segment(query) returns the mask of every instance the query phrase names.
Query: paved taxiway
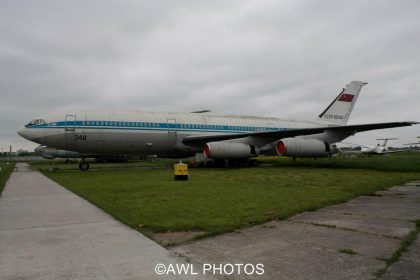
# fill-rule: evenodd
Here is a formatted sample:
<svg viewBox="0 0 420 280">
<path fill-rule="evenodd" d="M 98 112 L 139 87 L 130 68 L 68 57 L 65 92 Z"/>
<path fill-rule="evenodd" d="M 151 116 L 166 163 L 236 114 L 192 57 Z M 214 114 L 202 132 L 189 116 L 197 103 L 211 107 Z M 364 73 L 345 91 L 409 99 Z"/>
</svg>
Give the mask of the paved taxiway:
<svg viewBox="0 0 420 280">
<path fill-rule="evenodd" d="M 122 224 L 91 204 L 50 180 L 38 172 L 30 170 L 26 164 L 17 164 L 17 172 L 13 172 L 0 198 L 0 279 L 166 279 L 165 277 L 157 276 L 154 269 L 157 263 L 170 264 L 182 263 L 179 259 L 165 249 L 136 231 Z M 178 279 L 203 279 L 203 276 L 183 276 Z M 177 279 L 171 275 L 168 279 Z"/>
<path fill-rule="evenodd" d="M 377 196 L 360 197 L 346 203 L 335 205 L 316 211 L 301 214 L 284 221 L 276 221 L 226 234 L 173 247 L 172 251 L 179 255 L 199 263 L 217 262 L 228 263 L 262 263 L 265 267 L 265 274 L 257 279 L 374 279 L 374 273 L 386 266 L 384 259 L 389 258 L 400 245 L 402 239 L 415 229 L 414 220 L 420 219 L 420 182 L 379 191 Z M 420 279 L 420 240 L 418 239 L 402 256 L 397 263 L 393 264 L 382 277 L 382 279 Z M 240 274 L 233 279 L 249 279 Z"/>
</svg>

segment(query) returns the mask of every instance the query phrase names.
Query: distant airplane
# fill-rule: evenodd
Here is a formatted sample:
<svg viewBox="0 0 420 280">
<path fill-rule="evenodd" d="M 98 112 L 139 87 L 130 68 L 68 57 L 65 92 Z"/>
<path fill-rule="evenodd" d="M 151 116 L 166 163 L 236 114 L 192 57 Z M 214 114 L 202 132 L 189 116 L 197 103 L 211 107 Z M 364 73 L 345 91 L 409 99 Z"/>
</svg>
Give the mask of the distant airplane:
<svg viewBox="0 0 420 280">
<path fill-rule="evenodd" d="M 69 162 L 69 159 L 71 159 L 94 158 L 99 162 L 124 162 L 128 161 L 128 159 L 133 157 L 125 156 L 120 156 L 122 155 L 117 156 L 84 154 L 77 152 L 48 147 L 42 145 L 34 149 L 35 152 L 41 156 L 46 159 L 52 159 L 61 158 L 66 159 L 66 162 Z"/>
<path fill-rule="evenodd" d="M 66 150 L 62 150 L 41 145 L 34 149 L 35 153 L 39 154 L 41 156 L 46 159 L 64 158 L 68 160 L 68 159 L 73 158 L 81 158 L 84 156 L 83 155 L 77 152 L 68 151 Z"/>
<path fill-rule="evenodd" d="M 252 158 L 261 155 L 277 155 L 289 157 L 327 157 L 337 152 L 333 144 L 359 132 L 397 127 L 410 126 L 418 123 L 412 121 L 346 125 L 361 89 L 367 83 L 354 81 L 346 86 L 323 112 L 314 121 L 304 121 L 284 120 L 276 118 L 228 115 L 215 115 L 200 111 L 200 113 L 180 113 L 89 111 L 74 112 L 60 116 L 48 115 L 44 118 L 37 118 L 18 131 L 19 135 L 31 141 L 50 147 L 78 152 L 87 155 L 132 155 L 139 156 L 156 155 L 160 157 L 177 158 L 193 156 L 197 153 L 203 153 L 206 157 L 221 162 L 225 160 L 247 162 L 251 165 L 256 163 Z M 78 164 L 81 170 L 89 170 L 89 163 L 83 160 Z"/>
<path fill-rule="evenodd" d="M 419 136 L 415 138 L 419 138 L 418 142 L 403 144 L 404 145 L 411 145 L 409 146 L 414 145 L 420 145 L 420 136 Z"/>
<path fill-rule="evenodd" d="M 341 143 L 360 147 L 359 151 L 352 150 L 348 150 L 340 149 L 342 153 L 347 154 L 353 154 L 351 155 L 357 154 L 378 155 L 382 155 L 386 154 L 403 152 L 412 151 L 409 149 L 400 149 L 398 150 L 394 149 L 390 150 L 386 145 L 389 140 L 398 140 L 398 138 L 380 138 L 375 140 L 383 140 L 383 144 L 378 144 L 375 146 L 365 146 L 349 143 L 343 142 Z"/>
<path fill-rule="evenodd" d="M 387 141 L 392 140 L 398 140 L 398 138 L 380 138 L 375 140 L 381 140 L 385 141 L 381 144 L 377 144 L 377 146 L 363 146 L 361 149 L 361 153 L 364 154 L 370 154 L 368 155 L 377 154 L 385 154 L 403 152 L 407 152 L 407 150 L 390 150 L 388 149 L 390 148 L 386 147 Z"/>
</svg>

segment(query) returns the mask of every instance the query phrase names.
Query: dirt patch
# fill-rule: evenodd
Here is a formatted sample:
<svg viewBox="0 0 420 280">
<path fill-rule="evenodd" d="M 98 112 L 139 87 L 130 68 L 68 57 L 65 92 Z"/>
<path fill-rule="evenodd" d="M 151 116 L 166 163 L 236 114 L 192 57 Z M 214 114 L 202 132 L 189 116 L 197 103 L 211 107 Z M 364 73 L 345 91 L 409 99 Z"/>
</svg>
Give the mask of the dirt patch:
<svg viewBox="0 0 420 280">
<path fill-rule="evenodd" d="M 191 240 L 201 235 L 205 234 L 205 232 L 201 231 L 189 231 L 185 232 L 173 232 L 157 233 L 153 235 L 153 239 L 158 242 L 159 242 L 164 246 L 166 246 L 178 244 L 186 241 Z"/>
</svg>

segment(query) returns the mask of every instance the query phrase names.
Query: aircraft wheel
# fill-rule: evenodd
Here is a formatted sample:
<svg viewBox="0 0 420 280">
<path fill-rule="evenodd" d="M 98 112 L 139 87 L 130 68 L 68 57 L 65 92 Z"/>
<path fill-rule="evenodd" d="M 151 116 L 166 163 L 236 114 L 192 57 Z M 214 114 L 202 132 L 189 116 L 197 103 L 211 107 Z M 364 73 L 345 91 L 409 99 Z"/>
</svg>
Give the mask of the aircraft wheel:
<svg viewBox="0 0 420 280">
<path fill-rule="evenodd" d="M 237 165 L 237 161 L 230 159 L 228 162 L 228 166 L 231 167 L 236 167 Z"/>
<path fill-rule="evenodd" d="M 215 167 L 220 167 L 218 168 L 223 167 L 225 166 L 225 160 L 221 159 L 216 159 L 215 162 Z"/>
<path fill-rule="evenodd" d="M 89 170 L 89 166 L 90 167 L 88 162 L 80 162 L 79 165 L 79 169 L 83 171 L 85 171 Z"/>
<path fill-rule="evenodd" d="M 214 161 L 208 161 L 205 163 L 205 167 L 208 168 L 213 168 L 215 165 Z"/>
<path fill-rule="evenodd" d="M 247 160 L 229 160 L 228 163 L 229 166 L 232 167 L 245 167 L 247 164 Z"/>
<path fill-rule="evenodd" d="M 255 167 L 259 166 L 259 161 L 255 159 L 252 159 L 248 161 L 248 165 L 251 167 Z"/>
</svg>

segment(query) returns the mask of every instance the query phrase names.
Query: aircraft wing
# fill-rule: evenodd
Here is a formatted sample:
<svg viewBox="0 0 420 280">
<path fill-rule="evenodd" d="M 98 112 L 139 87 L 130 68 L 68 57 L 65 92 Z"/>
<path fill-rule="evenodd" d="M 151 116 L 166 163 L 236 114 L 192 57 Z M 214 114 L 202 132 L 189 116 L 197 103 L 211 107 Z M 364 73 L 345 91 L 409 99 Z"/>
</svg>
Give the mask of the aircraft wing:
<svg viewBox="0 0 420 280">
<path fill-rule="evenodd" d="M 383 152 L 377 153 L 380 154 L 385 154 L 396 153 L 405 152 L 409 152 L 413 150 L 411 149 L 406 149 L 404 150 L 388 150 Z"/>
<path fill-rule="evenodd" d="M 350 125 L 342 126 L 328 127 L 325 129 L 336 131 L 354 131 L 354 133 L 373 130 L 400 127 L 409 126 L 417 124 L 419 124 L 419 122 L 408 121 L 406 122 L 394 122 L 380 123 L 366 124 Z"/>
<path fill-rule="evenodd" d="M 361 124 L 357 125 L 333 126 L 329 126 L 310 128 L 290 129 L 245 133 L 220 134 L 204 135 L 193 135 L 184 137 L 182 141 L 184 145 L 201 146 L 209 142 L 228 140 L 249 137 L 253 137 L 262 139 L 266 139 L 268 143 L 284 138 L 291 137 L 308 135 L 321 133 L 328 131 L 346 132 L 352 134 L 365 131 L 398 127 L 410 126 L 419 123 L 417 122 L 390 122 L 386 123 Z"/>
<path fill-rule="evenodd" d="M 325 131 L 325 128 L 305 128 L 301 129 L 289 129 L 270 131 L 257 132 L 247 133 L 219 134 L 207 135 L 198 135 L 186 136 L 182 141 L 185 145 L 200 146 L 205 144 L 209 142 L 220 141 L 242 138 L 249 137 L 259 137 L 269 139 L 275 139 L 271 141 L 275 141 L 277 139 L 306 135 L 321 133 Z"/>
</svg>

